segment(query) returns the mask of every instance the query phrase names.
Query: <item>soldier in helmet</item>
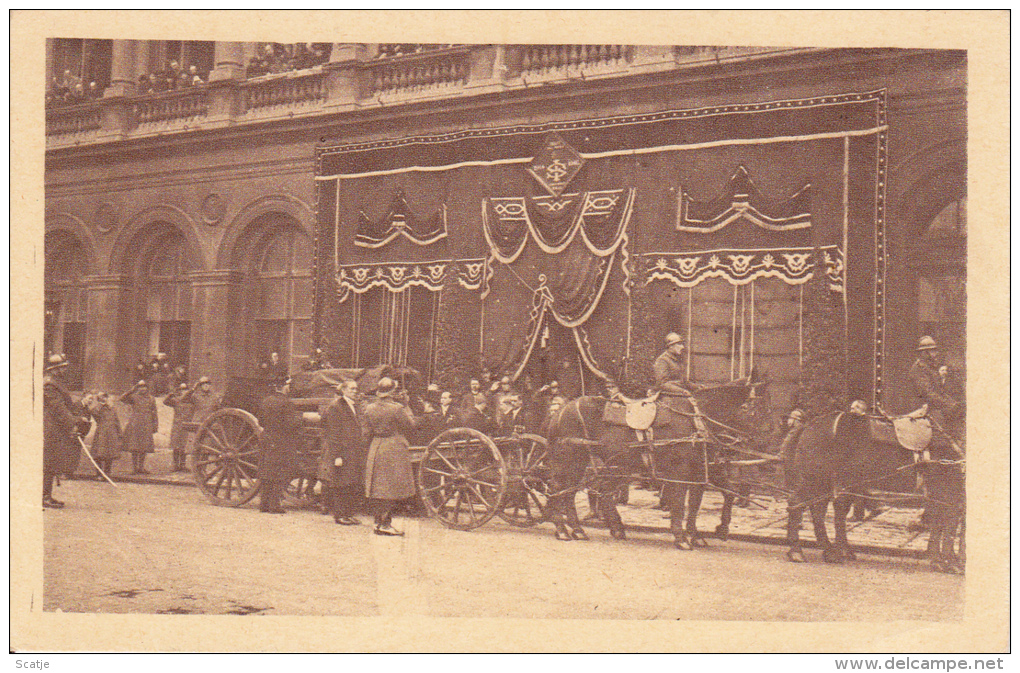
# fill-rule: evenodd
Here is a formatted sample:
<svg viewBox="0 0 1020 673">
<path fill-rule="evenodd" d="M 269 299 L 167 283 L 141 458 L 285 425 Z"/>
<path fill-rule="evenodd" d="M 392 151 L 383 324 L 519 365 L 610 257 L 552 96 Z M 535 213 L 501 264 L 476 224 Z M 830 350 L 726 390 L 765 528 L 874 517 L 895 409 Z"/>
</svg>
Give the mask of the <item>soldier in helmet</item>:
<svg viewBox="0 0 1020 673">
<path fill-rule="evenodd" d="M 52 493 L 55 477 L 59 474 L 70 474 L 77 466 L 81 448 L 78 437 L 87 434 L 91 426 L 84 408 L 74 402 L 62 379 L 63 371 L 70 365 L 65 356 L 56 353 L 48 357 L 45 364 L 43 388 L 44 392 L 43 508 L 62 508 L 64 503 L 53 498 Z"/>
<path fill-rule="evenodd" d="M 930 336 L 922 336 L 917 347 L 918 356 L 908 372 L 916 396 L 921 404 L 927 404 L 929 408 L 929 415 L 947 432 L 955 439 L 959 439 L 958 435 L 964 411 L 962 402 L 950 395 L 944 380 L 939 374 L 939 351 L 935 340 Z"/>
<path fill-rule="evenodd" d="M 669 395 L 690 395 L 690 385 L 686 372 L 686 365 L 683 359 L 685 348 L 683 337 L 672 331 L 665 336 L 666 350 L 655 359 L 653 366 L 653 371 L 658 389 L 662 392 Z"/>
<path fill-rule="evenodd" d="M 416 491 L 406 435 L 417 427 L 419 422 L 402 400 L 395 397 L 396 383 L 387 376 L 378 381 L 375 401 L 368 404 L 364 411 L 366 432 L 370 440 L 365 473 L 365 495 L 373 501 L 375 520 L 375 534 L 385 536 L 400 536 L 404 533 L 392 527 L 392 516 L 398 502 L 414 496 Z"/>
</svg>

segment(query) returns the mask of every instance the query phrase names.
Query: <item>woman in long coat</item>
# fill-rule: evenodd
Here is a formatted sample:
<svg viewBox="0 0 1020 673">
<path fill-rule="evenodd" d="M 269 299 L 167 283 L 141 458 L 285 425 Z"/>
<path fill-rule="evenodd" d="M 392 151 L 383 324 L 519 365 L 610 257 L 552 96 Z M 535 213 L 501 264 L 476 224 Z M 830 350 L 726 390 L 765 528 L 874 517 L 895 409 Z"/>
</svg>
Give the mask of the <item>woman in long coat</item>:
<svg viewBox="0 0 1020 673">
<path fill-rule="evenodd" d="M 158 431 L 158 418 L 154 399 L 149 393 L 148 386 L 145 381 L 139 381 L 133 388 L 122 395 L 119 399 L 122 403 L 128 404 L 131 408 L 130 418 L 124 430 L 124 449 L 132 454 L 133 468 L 133 474 L 149 474 L 144 465 L 147 454 L 154 452 L 154 442 L 153 435 Z"/>
<path fill-rule="evenodd" d="M 118 416 L 112 405 L 112 400 L 106 392 L 99 392 L 94 403 L 89 407 L 89 411 L 96 424 L 91 450 L 92 455 L 103 472 L 110 476 L 113 462 L 120 456 L 123 444 L 123 438 Z M 96 478 L 102 480 L 101 476 L 97 474 Z"/>
<path fill-rule="evenodd" d="M 364 413 L 367 434 L 370 438 L 365 474 L 366 497 L 375 500 L 375 533 L 379 535 L 404 535 L 391 525 L 393 511 L 398 501 L 414 496 L 416 492 L 406 434 L 417 427 L 417 420 L 406 406 L 392 397 L 395 386 L 393 379 L 382 377 L 377 384 L 377 400 L 367 406 Z"/>
</svg>

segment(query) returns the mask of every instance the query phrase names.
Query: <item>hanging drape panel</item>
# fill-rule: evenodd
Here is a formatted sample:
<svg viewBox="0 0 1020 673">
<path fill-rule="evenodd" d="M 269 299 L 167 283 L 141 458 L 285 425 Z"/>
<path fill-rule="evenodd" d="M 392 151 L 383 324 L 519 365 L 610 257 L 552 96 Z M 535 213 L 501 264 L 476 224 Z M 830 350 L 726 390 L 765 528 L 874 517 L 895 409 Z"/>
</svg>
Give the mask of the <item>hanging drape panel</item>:
<svg viewBox="0 0 1020 673">
<path fill-rule="evenodd" d="M 539 197 L 506 197 L 488 198 L 483 201 L 483 223 L 486 239 L 495 258 L 503 264 L 511 264 L 517 259 L 527 242 L 529 233 L 536 245 L 547 254 L 554 255 L 563 252 L 579 236 L 590 254 L 601 257 L 612 255 L 624 240 L 626 224 L 633 208 L 635 189 L 621 189 Z"/>
<path fill-rule="evenodd" d="M 641 266 L 646 276 L 646 283 L 656 280 L 666 280 L 679 287 L 688 288 L 696 286 L 708 278 L 722 278 L 732 285 L 745 285 L 759 278 L 777 278 L 791 285 L 800 285 L 811 279 L 815 270 L 820 265 L 828 280 L 830 289 L 842 293 L 844 285 L 843 251 L 836 244 L 814 248 L 801 248 L 746 250 L 727 250 L 723 249 L 677 253 L 648 253 L 640 255 Z"/>
<path fill-rule="evenodd" d="M 418 219 L 412 214 L 402 191 L 398 191 L 387 213 L 382 219 L 373 221 L 362 210 L 359 214 L 359 222 L 354 241 L 355 245 L 371 249 L 383 247 L 401 235 L 417 245 L 429 245 L 447 237 L 447 209 L 445 203 L 439 212 L 427 219 Z"/>
<path fill-rule="evenodd" d="M 338 301 L 343 302 L 348 298 L 350 291 L 361 295 L 374 287 L 383 287 L 392 292 L 401 292 L 412 286 L 423 287 L 431 291 L 441 290 L 447 282 L 455 282 L 465 289 L 476 290 L 480 288 L 483 281 L 485 265 L 485 259 L 471 259 L 467 260 L 444 260 L 415 263 L 382 263 L 341 265 L 337 267 L 336 282 Z"/>
<path fill-rule="evenodd" d="M 587 334 L 581 328 L 597 307 L 606 287 L 618 252 L 623 258 L 622 266 L 626 282 L 630 276 L 629 259 L 626 255 L 627 228 L 633 208 L 635 189 L 622 189 L 584 192 L 557 196 L 488 198 L 483 201 L 483 229 L 491 254 L 485 280 L 490 281 L 495 269 L 491 264 L 499 262 L 533 293 L 533 297 L 526 338 L 520 350 L 513 357 L 509 367 L 515 377 L 523 371 L 538 339 L 546 314 L 550 315 L 562 326 L 573 329 L 582 359 L 595 375 L 605 377 L 593 354 Z M 530 264 L 516 264 L 530 241 L 539 249 L 529 258 Z"/>
<path fill-rule="evenodd" d="M 738 220 L 744 219 L 764 229 L 774 231 L 790 231 L 811 228 L 811 185 L 807 184 L 785 201 L 777 203 L 766 203 L 756 186 L 749 176 L 746 168 L 741 164 L 731 179 L 726 192 L 722 197 L 706 202 L 694 201 L 685 189 L 681 188 L 677 211 L 676 230 L 694 233 L 709 233 L 717 231 Z"/>
</svg>

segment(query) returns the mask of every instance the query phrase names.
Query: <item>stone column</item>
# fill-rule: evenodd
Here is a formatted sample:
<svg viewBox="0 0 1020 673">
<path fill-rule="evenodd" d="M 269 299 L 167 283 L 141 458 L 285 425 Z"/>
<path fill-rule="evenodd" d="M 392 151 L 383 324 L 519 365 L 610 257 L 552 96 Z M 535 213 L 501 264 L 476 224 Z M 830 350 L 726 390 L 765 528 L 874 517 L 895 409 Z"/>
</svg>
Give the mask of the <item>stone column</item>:
<svg viewBox="0 0 1020 673">
<path fill-rule="evenodd" d="M 187 274 L 192 286 L 191 358 L 188 371 L 195 377 L 206 374 L 219 384 L 215 386 L 220 392 L 230 372 L 236 370 L 235 360 L 243 339 L 243 330 L 236 324 L 239 311 L 241 283 L 241 274 L 232 270 L 193 271 Z"/>
<path fill-rule="evenodd" d="M 124 136 L 133 126 L 132 107 L 127 99 L 136 92 L 137 72 L 137 52 L 148 53 L 142 48 L 143 42 L 131 40 L 114 40 L 112 44 L 111 61 L 111 81 L 103 95 L 106 100 L 102 111 L 101 134 L 110 140 Z"/>
<path fill-rule="evenodd" d="M 131 352 L 128 313 L 133 295 L 130 276 L 119 274 L 89 276 L 83 279 L 87 289 L 86 345 L 84 385 L 86 389 L 97 388 L 112 392 L 121 391 L 130 385 L 131 374 L 130 367 L 134 364 L 129 358 Z"/>
<path fill-rule="evenodd" d="M 216 41 L 214 51 L 214 69 L 210 72 L 209 82 L 243 79 L 244 75 L 244 43 L 238 42 L 228 42 Z"/>
<path fill-rule="evenodd" d="M 327 73 L 325 105 L 328 107 L 354 109 L 358 100 L 363 96 L 363 74 L 360 65 L 370 59 L 370 45 L 346 43 L 338 43 L 333 45 L 329 63 L 325 67 Z"/>
<path fill-rule="evenodd" d="M 52 88 L 53 77 L 54 75 L 53 69 L 54 53 L 54 38 L 47 38 L 45 41 L 45 87 L 47 91 Z"/>
</svg>

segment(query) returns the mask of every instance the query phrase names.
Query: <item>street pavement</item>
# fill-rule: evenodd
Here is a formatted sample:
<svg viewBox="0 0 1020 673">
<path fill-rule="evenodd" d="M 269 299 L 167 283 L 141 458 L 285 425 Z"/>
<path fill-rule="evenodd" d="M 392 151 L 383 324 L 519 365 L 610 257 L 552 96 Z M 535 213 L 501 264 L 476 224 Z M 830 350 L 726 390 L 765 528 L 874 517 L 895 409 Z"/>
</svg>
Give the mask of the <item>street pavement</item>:
<svg viewBox="0 0 1020 673">
<path fill-rule="evenodd" d="M 934 573 L 921 560 L 864 554 L 853 563 L 837 566 L 821 563 L 820 551 L 808 550 L 809 564 L 789 564 L 781 547 L 737 541 L 711 541 L 708 549 L 677 551 L 666 533 L 633 529 L 626 541 L 613 540 L 603 529 L 589 529 L 592 541 L 555 541 L 549 523 L 530 529 L 515 529 L 497 519 L 471 532 L 451 530 L 428 518 L 398 518 L 394 523 L 408 533 L 403 539 L 373 536 L 369 518 L 362 515 L 362 527 L 343 527 L 311 509 L 272 515 L 259 513 L 254 503 L 238 509 L 212 506 L 196 488 L 121 482 L 118 488 L 97 481 L 64 481 L 57 494 L 68 506 L 44 512 L 44 610 L 95 613 L 389 616 L 824 621 L 893 620 L 962 620 L 964 578 Z M 645 515 L 661 517 L 662 513 L 649 507 Z"/>
</svg>

